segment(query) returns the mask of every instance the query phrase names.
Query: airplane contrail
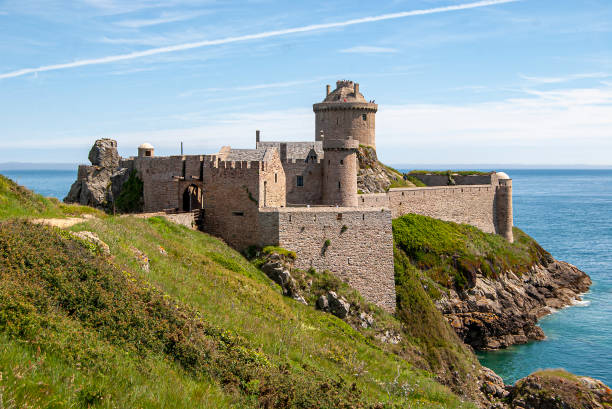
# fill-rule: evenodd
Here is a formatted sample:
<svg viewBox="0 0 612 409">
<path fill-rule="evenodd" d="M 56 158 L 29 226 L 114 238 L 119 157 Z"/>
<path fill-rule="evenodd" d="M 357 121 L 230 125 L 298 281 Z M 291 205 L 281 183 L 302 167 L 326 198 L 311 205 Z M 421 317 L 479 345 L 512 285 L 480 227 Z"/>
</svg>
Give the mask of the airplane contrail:
<svg viewBox="0 0 612 409">
<path fill-rule="evenodd" d="M 155 48 L 129 53 L 90 59 L 79 60 L 71 62 L 30 68 L 25 68 L 0 74 L 0 79 L 12 78 L 34 73 L 73 68 L 91 65 L 104 64 L 134 59 L 155 55 L 210 46 L 283 36 L 291 34 L 309 32 L 388 20 L 403 18 L 413 16 L 424 15 L 484 7 L 519 1 L 520 0 L 484 0 L 475 2 L 435 8 L 401 12 L 358 18 L 345 21 L 310 25 L 280 30 L 269 31 L 214 40 L 208 40 Z"/>
</svg>

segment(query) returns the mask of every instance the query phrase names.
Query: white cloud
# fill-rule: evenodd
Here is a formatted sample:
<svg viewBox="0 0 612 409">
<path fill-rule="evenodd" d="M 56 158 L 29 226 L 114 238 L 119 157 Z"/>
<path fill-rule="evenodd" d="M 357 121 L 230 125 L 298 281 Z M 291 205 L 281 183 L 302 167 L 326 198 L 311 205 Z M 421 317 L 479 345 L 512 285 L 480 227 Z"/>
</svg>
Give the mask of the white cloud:
<svg viewBox="0 0 612 409">
<path fill-rule="evenodd" d="M 519 76 L 524 79 L 536 83 L 547 84 L 562 83 L 582 79 L 594 79 L 607 78 L 612 76 L 610 73 L 597 72 L 595 73 L 587 73 L 573 74 L 564 76 L 552 77 L 545 77 L 529 76 L 521 74 Z"/>
<path fill-rule="evenodd" d="M 377 117 L 377 146 L 380 159 L 393 164 L 437 163 L 441 166 L 460 163 L 483 164 L 499 163 L 530 164 L 612 164 L 609 154 L 612 150 L 612 87 L 543 91 L 527 90 L 523 97 L 463 105 L 455 104 L 426 104 L 380 105 Z M 230 145 L 237 148 L 246 148 L 254 146 L 254 129 L 262 129 L 262 140 L 314 140 L 314 115 L 308 106 L 301 109 L 270 111 L 261 110 L 248 113 L 224 114 L 206 112 L 176 115 L 176 123 L 194 122 L 204 124 L 190 127 L 158 129 L 144 129 L 132 132 L 110 131 L 109 135 L 117 139 L 122 155 L 134 155 L 136 146 L 144 141 L 154 144 L 160 155 L 177 153 L 180 141 L 184 141 L 187 153 L 210 153 L 218 151 L 221 145 Z M 0 141 L 0 150 L 11 148 L 16 150 L 80 146 L 84 152 L 99 135 L 95 129 L 69 132 L 80 137 L 71 137 L 64 134 L 57 138 L 46 136 L 43 141 L 39 139 L 10 138 Z"/>
<path fill-rule="evenodd" d="M 350 48 L 340 50 L 341 53 L 347 53 L 370 54 L 391 53 L 395 53 L 399 50 L 393 48 L 389 48 L 373 46 L 355 46 Z"/>
<path fill-rule="evenodd" d="M 246 35 L 223 38 L 215 40 L 209 40 L 155 48 L 147 50 L 98 58 L 79 60 L 67 63 L 42 66 L 34 68 L 27 68 L 0 74 L 0 79 L 12 78 L 38 72 L 67 69 L 91 65 L 104 64 L 140 58 L 160 54 L 182 51 L 210 46 L 264 39 L 294 34 L 319 31 L 334 28 L 340 28 L 355 25 L 409 17 L 423 15 L 471 9 L 515 2 L 519 0 L 485 0 L 475 2 L 435 8 L 394 13 L 366 17 L 331 23 L 317 24 L 281 30 L 276 30 Z"/>
</svg>

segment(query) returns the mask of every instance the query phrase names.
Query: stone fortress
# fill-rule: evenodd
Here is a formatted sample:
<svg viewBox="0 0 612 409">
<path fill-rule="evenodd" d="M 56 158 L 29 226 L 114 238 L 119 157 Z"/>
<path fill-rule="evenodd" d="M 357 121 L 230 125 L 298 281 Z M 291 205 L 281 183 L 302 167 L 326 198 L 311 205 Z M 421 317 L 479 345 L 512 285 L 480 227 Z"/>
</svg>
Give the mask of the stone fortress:
<svg viewBox="0 0 612 409">
<path fill-rule="evenodd" d="M 378 107 L 376 103 L 366 101 L 357 84 L 350 81 L 338 81 L 333 92 L 328 84 L 324 101 L 313 105 L 315 116 L 315 140 L 303 142 L 262 141 L 260 131 L 256 131 L 255 149 L 235 149 L 224 145 L 217 154 L 203 155 L 155 156 L 154 147 L 146 143 L 139 146 L 137 157 L 120 158 L 116 152 L 116 141 L 108 140 L 116 158 L 106 167 L 81 165 L 77 182 L 73 186 L 67 200 L 88 204 L 90 192 L 82 187 L 96 174 L 109 167 L 109 181 L 114 197 L 118 195 L 125 176 L 135 171 L 143 183 L 144 212 L 181 212 L 196 218 L 201 229 L 224 240 L 239 251 L 251 246 L 277 245 L 297 253 L 296 268 L 329 270 L 358 290 L 368 300 L 388 310 L 395 310 L 392 219 L 407 213 L 414 213 L 475 226 L 486 232 L 499 234 L 512 242 L 512 181 L 505 173 L 453 176 L 455 185 L 448 186 L 448 176 L 435 174 L 418 175 L 428 187 L 393 188 L 381 193 L 357 194 L 357 151 L 361 145 L 375 148 L 375 117 Z"/>
</svg>

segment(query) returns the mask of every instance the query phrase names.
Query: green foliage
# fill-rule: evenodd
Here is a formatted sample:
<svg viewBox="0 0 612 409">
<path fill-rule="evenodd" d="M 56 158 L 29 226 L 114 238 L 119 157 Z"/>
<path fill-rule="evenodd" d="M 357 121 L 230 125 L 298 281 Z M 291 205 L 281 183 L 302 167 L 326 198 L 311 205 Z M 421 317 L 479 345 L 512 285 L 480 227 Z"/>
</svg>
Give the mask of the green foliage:
<svg viewBox="0 0 612 409">
<path fill-rule="evenodd" d="M 294 260 L 296 259 L 296 253 L 293 251 L 288 250 L 278 246 L 267 246 L 262 249 L 263 253 L 267 255 L 274 253 L 276 253 L 282 256 L 284 256 Z"/>
<path fill-rule="evenodd" d="M 546 263 L 551 259 L 550 255 L 531 238 L 519 229 L 514 227 L 515 242 L 511 244 L 499 235 L 485 233 L 473 226 L 443 221 L 419 215 L 409 214 L 393 220 L 393 232 L 395 245 L 409 258 L 410 262 L 439 284 L 447 288 L 455 287 L 461 289 L 471 286 L 477 273 L 489 277 L 496 277 L 505 272 L 510 270 L 517 274 L 523 274 L 537 262 Z"/>
<path fill-rule="evenodd" d="M 27 189 L 19 185 L 2 175 L 0 175 L 0 220 L 14 217 L 27 218 L 31 217 L 48 218 L 61 218 L 69 216 L 81 216 L 85 214 L 93 214 L 101 216 L 102 212 L 86 206 L 72 205 L 65 204 L 60 202 L 54 198 L 46 198 Z"/>
<path fill-rule="evenodd" d="M 121 192 L 115 202 L 116 209 L 123 213 L 131 213 L 142 212 L 144 204 L 143 193 L 143 182 L 138 176 L 137 171 L 133 170 L 130 174 L 128 179 L 122 187 Z"/>
<path fill-rule="evenodd" d="M 421 181 L 421 180 L 416 177 L 409 174 L 407 174 L 406 177 L 408 181 L 409 181 L 417 187 L 426 187 L 427 185 Z"/>
<path fill-rule="evenodd" d="M 54 229 L 14 221 L 0 223 L 0 343 L 0 369 L 4 375 L 5 399 L 12 399 L 16 406 L 49 407 L 151 407 L 269 407 L 390 408 L 416 404 L 424 408 L 471 407 L 402 359 L 376 348 L 342 321 L 282 296 L 262 273 L 218 239 L 172 224 L 163 218 L 106 217 L 72 227 L 95 232 L 111 249 L 112 259 L 102 259 L 78 242 Z M 150 259 L 150 271 L 144 272 L 133 255 L 134 246 Z"/>
<path fill-rule="evenodd" d="M 442 368 L 444 373 L 457 371 L 457 379 L 466 379 L 472 371 L 472 365 L 476 364 L 474 356 L 468 351 L 433 303 L 431 298 L 424 289 L 420 275 L 420 271 L 415 267 L 403 251 L 394 247 L 397 306 L 397 317 L 404 325 L 405 330 L 415 343 L 420 346 L 431 369 L 438 371 Z"/>
</svg>

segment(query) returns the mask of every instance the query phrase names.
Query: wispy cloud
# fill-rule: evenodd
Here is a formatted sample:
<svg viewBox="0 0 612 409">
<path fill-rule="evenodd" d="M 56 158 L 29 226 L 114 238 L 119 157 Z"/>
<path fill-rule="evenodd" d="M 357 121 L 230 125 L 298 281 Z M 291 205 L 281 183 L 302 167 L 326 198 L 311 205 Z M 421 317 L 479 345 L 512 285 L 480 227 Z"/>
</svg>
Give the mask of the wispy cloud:
<svg viewBox="0 0 612 409">
<path fill-rule="evenodd" d="M 307 84 L 319 82 L 323 80 L 331 79 L 339 77 L 345 74 L 336 74 L 330 75 L 303 80 L 299 80 L 275 82 L 238 86 L 221 88 L 217 88 L 211 87 L 212 88 L 195 89 L 183 92 L 178 95 L 180 97 L 187 97 L 196 94 L 225 92 L 230 91 L 256 91 L 264 89 L 270 89 L 289 88 Z"/>
<path fill-rule="evenodd" d="M 392 48 L 381 47 L 373 46 L 356 46 L 340 50 L 341 53 L 347 53 L 368 54 L 392 53 L 395 53 L 399 50 Z"/>
<path fill-rule="evenodd" d="M 372 16 L 338 22 L 310 25 L 288 29 L 268 31 L 252 34 L 182 44 L 157 48 L 125 54 L 115 55 L 98 58 L 79 60 L 67 63 L 48 65 L 32 68 L 27 68 L 0 74 L 0 79 L 17 77 L 33 73 L 81 67 L 91 65 L 105 64 L 146 57 L 153 55 L 182 51 L 198 48 L 284 36 L 292 34 L 311 32 L 335 28 L 339 28 L 361 24 L 378 22 L 388 20 L 439 13 L 471 9 L 515 2 L 519 0 L 484 0 L 475 2 L 449 6 Z"/>
<path fill-rule="evenodd" d="M 594 79 L 607 78 L 612 76 L 612 74 L 608 73 L 598 72 L 593 73 L 583 73 L 567 75 L 563 76 L 552 77 L 543 77 L 531 76 L 520 74 L 519 76 L 523 79 L 536 83 L 547 84 L 562 83 L 576 80 L 585 79 Z"/>
<path fill-rule="evenodd" d="M 209 14 L 211 12 L 203 11 L 197 11 L 199 12 L 179 13 L 162 13 L 159 17 L 155 18 L 147 19 L 140 19 L 124 20 L 114 23 L 117 25 L 122 27 L 131 28 L 139 28 L 164 24 L 176 22 L 189 20 L 200 16 L 205 14 Z"/>
</svg>

